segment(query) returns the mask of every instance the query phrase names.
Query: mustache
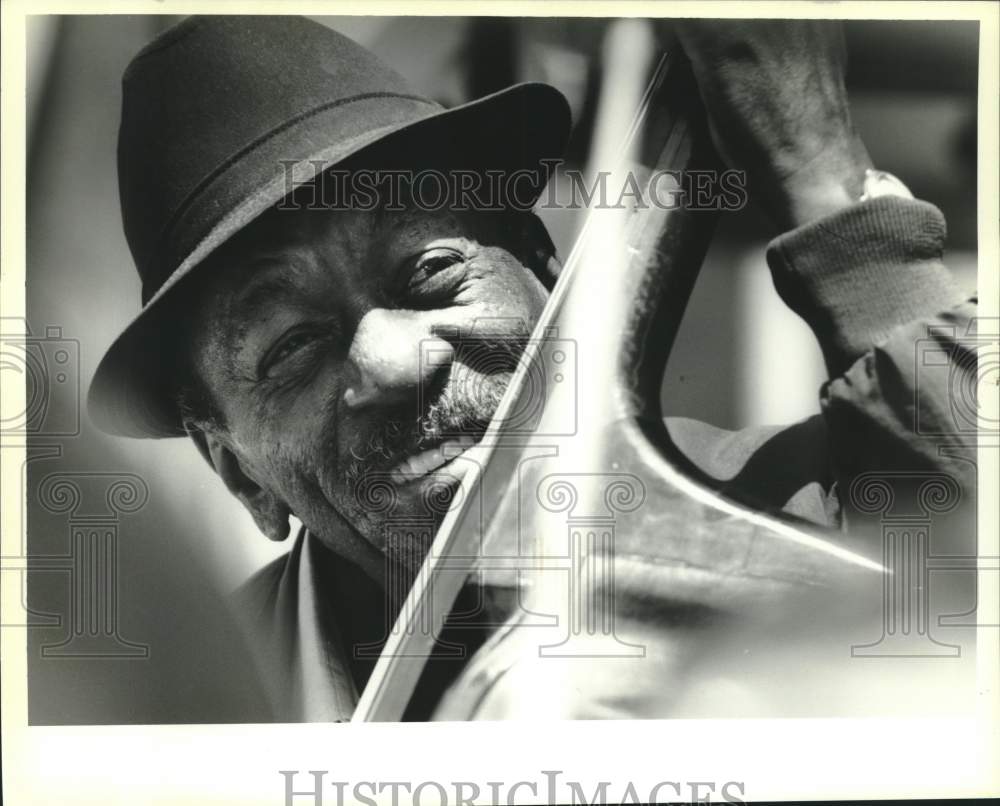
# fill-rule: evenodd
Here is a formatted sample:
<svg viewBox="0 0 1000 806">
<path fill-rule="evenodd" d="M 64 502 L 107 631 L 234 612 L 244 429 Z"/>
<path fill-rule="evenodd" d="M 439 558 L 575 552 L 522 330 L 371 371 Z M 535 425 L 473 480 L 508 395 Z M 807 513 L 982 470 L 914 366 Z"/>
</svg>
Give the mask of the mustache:
<svg viewBox="0 0 1000 806">
<path fill-rule="evenodd" d="M 484 433 L 497 409 L 527 343 L 527 337 L 522 338 L 482 336 L 464 341 L 458 346 L 448 377 L 442 385 L 427 387 L 416 400 L 417 414 L 413 408 L 397 409 L 372 426 L 363 443 L 350 447 L 351 461 L 346 471 L 347 481 L 354 487 L 368 474 L 387 471 L 407 457 L 440 444 L 448 438 L 467 436 L 478 438 Z"/>
</svg>

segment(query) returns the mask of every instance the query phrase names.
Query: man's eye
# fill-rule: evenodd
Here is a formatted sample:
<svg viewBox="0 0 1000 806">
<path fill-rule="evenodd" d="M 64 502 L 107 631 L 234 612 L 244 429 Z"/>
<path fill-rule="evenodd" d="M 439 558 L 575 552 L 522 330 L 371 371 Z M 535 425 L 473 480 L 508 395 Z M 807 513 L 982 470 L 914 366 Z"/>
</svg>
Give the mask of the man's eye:
<svg viewBox="0 0 1000 806">
<path fill-rule="evenodd" d="M 445 248 L 436 248 L 421 254 L 414 263 L 414 271 L 408 282 L 408 289 L 412 291 L 418 290 L 427 282 L 447 269 L 464 261 L 464 255 L 455 249 Z"/>
<path fill-rule="evenodd" d="M 262 374 L 269 377 L 277 373 L 285 361 L 298 353 L 317 339 L 317 334 L 310 331 L 300 331 L 291 334 L 277 343 L 267 354 L 261 366 Z"/>
</svg>

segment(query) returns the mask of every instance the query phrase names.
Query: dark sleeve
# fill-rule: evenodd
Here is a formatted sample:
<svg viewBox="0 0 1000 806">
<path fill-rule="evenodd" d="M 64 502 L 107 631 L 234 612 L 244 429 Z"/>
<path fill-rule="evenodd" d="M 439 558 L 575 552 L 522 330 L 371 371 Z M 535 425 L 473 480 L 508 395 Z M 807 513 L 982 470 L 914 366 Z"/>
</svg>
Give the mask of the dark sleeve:
<svg viewBox="0 0 1000 806">
<path fill-rule="evenodd" d="M 946 472 L 959 480 L 968 492 L 974 492 L 975 474 L 969 458 L 974 447 L 978 341 L 975 298 L 966 299 L 942 261 L 945 227 L 943 215 L 930 203 L 885 196 L 850 208 L 780 236 L 768 248 L 768 260 L 778 293 L 810 326 L 822 349 L 830 379 L 819 390 L 842 504 L 851 483 L 866 471 L 884 474 Z"/>
</svg>

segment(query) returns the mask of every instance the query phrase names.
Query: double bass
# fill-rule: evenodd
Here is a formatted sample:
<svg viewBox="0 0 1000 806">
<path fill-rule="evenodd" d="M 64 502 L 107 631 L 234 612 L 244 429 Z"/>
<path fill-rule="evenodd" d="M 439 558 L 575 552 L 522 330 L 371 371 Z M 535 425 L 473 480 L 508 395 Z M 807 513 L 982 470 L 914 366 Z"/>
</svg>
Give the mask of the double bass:
<svg viewBox="0 0 1000 806">
<path fill-rule="evenodd" d="M 452 657 L 453 673 L 430 713 L 432 719 L 472 719 L 783 715 L 831 674 L 831 658 L 842 658 L 846 625 L 858 624 L 858 591 L 878 591 L 885 569 L 864 546 L 723 497 L 702 482 L 672 441 L 664 423 L 660 397 L 665 365 L 719 214 L 713 210 L 689 209 L 675 186 L 677 204 L 644 201 L 592 209 L 491 424 L 477 447 L 461 456 L 469 465 L 357 705 L 353 721 L 400 721 L 424 685 L 428 658 Z M 592 164 L 619 164 L 608 184 L 618 188 L 631 178 L 680 177 L 693 170 L 719 168 L 690 68 L 677 47 L 655 60 L 630 21 L 619 21 L 607 37 L 608 58 Z M 444 631 L 474 622 L 491 633 L 471 656 Z M 455 612 L 460 592 L 476 590 L 474 612 Z M 774 688 L 784 689 L 782 710 L 772 703 Z M 631 96 L 654 63 L 645 92 Z"/>
</svg>

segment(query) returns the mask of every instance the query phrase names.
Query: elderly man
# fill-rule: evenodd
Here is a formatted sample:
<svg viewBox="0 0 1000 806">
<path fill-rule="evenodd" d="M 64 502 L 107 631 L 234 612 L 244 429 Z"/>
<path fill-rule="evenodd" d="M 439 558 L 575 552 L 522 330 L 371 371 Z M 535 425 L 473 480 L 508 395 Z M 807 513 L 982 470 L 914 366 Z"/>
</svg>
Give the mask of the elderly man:
<svg viewBox="0 0 1000 806">
<path fill-rule="evenodd" d="M 368 472 L 389 474 L 402 511 L 416 511 L 430 485 L 458 483 L 453 453 L 474 443 L 495 411 L 516 359 L 510 349 L 538 319 L 558 267 L 551 241 L 536 217 L 526 210 L 422 209 L 417 204 L 385 204 L 384 187 L 373 188 L 369 204 L 330 209 L 304 180 L 321 171 L 410 168 L 536 171 L 561 153 L 569 125 L 567 104 L 553 88 L 527 83 L 448 111 L 412 93 L 401 79 L 359 46 L 320 25 L 299 18 L 195 17 L 167 32 L 137 55 L 126 72 L 119 144 L 119 175 L 125 232 L 143 283 L 143 311 L 108 351 L 91 385 L 90 410 L 99 427 L 131 437 L 188 436 L 267 537 L 283 540 L 293 513 L 305 525 L 290 553 L 251 581 L 244 604 L 270 639 L 265 655 L 283 693 L 275 714 L 282 719 L 348 719 L 398 600 L 385 592 L 386 550 L 380 521 L 356 494 L 357 480 Z M 731 434 L 690 420 L 667 424 L 675 441 L 705 482 L 732 497 L 837 529 L 844 524 L 843 483 L 864 469 L 940 467 L 947 461 L 913 434 L 913 401 L 951 431 L 946 380 L 916 386 L 913 345 L 936 322 L 962 336 L 973 313 L 941 262 L 945 223 L 936 208 L 913 199 L 898 179 L 874 170 L 852 127 L 844 90 L 838 32 L 827 24 L 687 23 L 678 28 L 708 110 L 716 147 L 730 166 L 746 171 L 750 191 L 784 232 L 767 252 L 776 287 L 785 301 L 810 324 L 823 350 L 832 380 L 820 392 L 825 414 L 785 429 L 752 429 Z M 464 349 L 462 339 L 482 320 L 510 323 L 476 352 Z M 938 338 L 957 366 L 960 350 L 943 329 Z M 419 345 L 436 345 L 432 363 L 419 360 Z"/>
</svg>

